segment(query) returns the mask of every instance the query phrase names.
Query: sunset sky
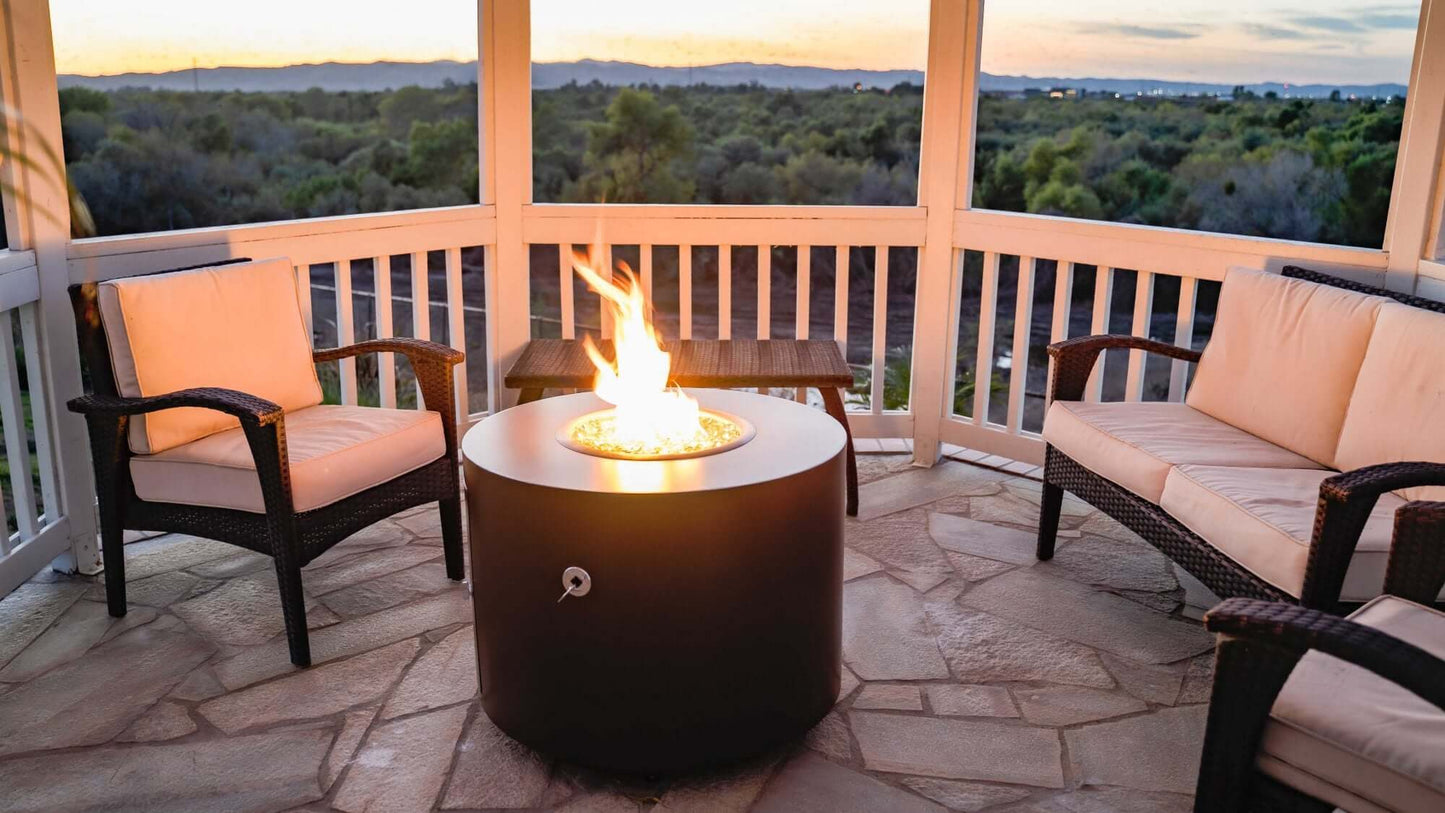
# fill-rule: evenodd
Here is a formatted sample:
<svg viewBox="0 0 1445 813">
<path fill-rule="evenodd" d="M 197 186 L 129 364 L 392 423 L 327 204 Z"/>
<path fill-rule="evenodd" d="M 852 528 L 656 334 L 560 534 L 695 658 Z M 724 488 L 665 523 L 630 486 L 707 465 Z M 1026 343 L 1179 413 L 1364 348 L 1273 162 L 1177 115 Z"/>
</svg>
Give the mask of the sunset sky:
<svg viewBox="0 0 1445 813">
<path fill-rule="evenodd" d="M 1335 83 L 1407 82 L 1419 2 L 1373 4 L 1331 0 L 992 0 L 986 6 L 983 66 L 989 73 L 1227 82 L 1277 81 Z M 58 69 L 63 73 L 100 74 L 221 66 L 270 66 L 314 62 L 470 60 L 477 58 L 475 0 L 247 0 L 236 4 L 188 0 L 51 0 Z M 745 61 L 847 68 L 923 68 L 926 56 L 927 0 L 741 0 L 704 4 L 675 0 L 532 0 L 534 61 L 569 61 L 588 57 L 676 66 Z"/>
</svg>

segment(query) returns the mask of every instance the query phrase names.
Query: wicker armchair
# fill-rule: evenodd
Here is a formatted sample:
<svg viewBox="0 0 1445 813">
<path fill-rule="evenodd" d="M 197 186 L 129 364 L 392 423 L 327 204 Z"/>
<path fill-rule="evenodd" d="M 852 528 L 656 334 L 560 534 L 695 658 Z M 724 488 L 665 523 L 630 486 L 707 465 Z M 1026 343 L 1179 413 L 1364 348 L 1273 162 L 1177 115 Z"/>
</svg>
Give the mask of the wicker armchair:
<svg viewBox="0 0 1445 813">
<path fill-rule="evenodd" d="M 1445 503 L 1412 502 L 1397 513 L 1397 531 L 1385 585 L 1386 593 L 1346 619 L 1298 606 L 1247 599 L 1230 599 L 1206 615 L 1206 627 L 1218 634 L 1216 671 L 1195 802 L 1196 813 L 1237 813 L 1241 811 L 1303 811 L 1327 813 L 1338 807 L 1350 810 L 1436 811 L 1445 809 L 1445 614 L 1426 608 L 1445 584 Z"/>
<path fill-rule="evenodd" d="M 252 292 L 273 286 L 269 303 L 282 311 L 251 322 L 252 329 L 301 332 L 282 338 L 295 361 L 307 396 L 300 405 L 285 407 L 265 397 L 216 385 L 230 383 L 224 360 L 208 369 L 206 338 L 180 332 L 173 341 L 186 355 L 173 363 L 186 369 L 156 376 L 139 356 L 157 345 L 123 337 L 117 322 L 134 332 L 136 316 L 128 310 L 118 319 L 116 293 L 108 306 L 101 285 L 90 283 L 70 289 L 92 392 L 68 403 L 87 420 L 95 475 L 109 611 L 114 617 L 126 614 L 124 530 L 179 532 L 222 541 L 273 557 L 292 662 L 303 668 L 311 663 L 301 568 L 348 536 L 399 511 L 432 501 L 440 504 L 446 573 L 453 580 L 463 579 L 462 530 L 452 367 L 465 360 L 462 351 L 416 339 L 381 339 L 312 352 L 298 316 L 285 308 L 285 279 L 294 305 L 294 277 L 289 260 L 279 260 L 164 273 L 126 280 L 162 284 L 188 274 L 209 274 Z M 428 411 L 319 406 L 319 383 L 312 392 L 303 376 L 315 377 L 314 364 L 375 352 L 399 353 L 410 359 Z M 160 420 L 205 421 L 192 439 L 160 449 Z M 135 393 L 142 369 L 154 379 L 184 384 L 173 392 Z M 285 363 L 269 358 L 236 373 L 239 379 L 274 376 L 268 365 Z M 180 295 L 157 288 L 152 316 L 167 322 L 167 298 Z M 217 346 L 231 355 L 253 345 L 243 335 L 221 339 Z M 169 313 L 216 305 L 216 298 L 170 307 Z M 215 427 L 217 414 L 240 423 Z M 171 325 L 156 328 L 162 338 Z"/>
<path fill-rule="evenodd" d="M 1104 471 L 1075 441 L 1074 456 L 1059 447 L 1062 433 L 1045 422 L 1045 473 L 1037 552 L 1040 559 L 1052 558 L 1064 490 L 1077 495 L 1149 541 L 1220 596 L 1285 601 L 1324 610 L 1360 603 L 1378 592 L 1385 553 L 1389 548 L 1389 512 L 1406 503 L 1395 492 L 1417 493 L 1422 488 L 1445 486 L 1445 462 L 1383 462 L 1334 473 L 1317 462 L 1322 454 L 1303 455 L 1239 429 L 1182 404 L 1086 404 L 1084 394 L 1100 354 L 1109 349 L 1140 351 L 1190 363 L 1201 362 L 1202 352 L 1136 336 L 1102 335 L 1065 340 L 1048 347 L 1053 366 L 1051 420 L 1058 405 L 1081 426 L 1085 420 L 1124 422 L 1128 415 L 1110 416 L 1104 410 L 1121 408 L 1155 410 L 1156 435 L 1144 440 L 1165 444 L 1144 462 L 1158 466 L 1156 491 L 1147 491 L 1135 464 Z M 1298 522 L 1299 565 L 1294 573 L 1264 572 L 1258 547 L 1251 562 L 1230 535 L 1201 533 L 1198 508 L 1191 519 L 1170 510 L 1169 489 L 1195 483 L 1175 483 L 1195 467 L 1217 476 L 1231 465 L 1254 471 L 1257 483 L 1294 477 L 1314 487 L 1317 502 L 1300 505 L 1305 520 Z M 1390 297 L 1415 309 L 1445 311 L 1445 305 L 1346 282 L 1292 267 L 1284 275 L 1314 283 L 1341 282 L 1340 287 L 1358 293 Z M 1347 595 L 1361 590 L 1357 572 L 1360 555 L 1372 556 L 1374 590 L 1361 598 Z M 1169 445 L 1169 434 L 1195 432 L 1196 449 Z M 1120 432 L 1123 443 L 1147 454 L 1152 450 L 1133 444 L 1127 428 Z M 1440 454 L 1427 444 L 1413 452 L 1428 456 Z M 1088 431 L 1108 432 L 1108 425 L 1086 427 Z M 1261 347 L 1259 353 L 1277 352 L 1275 347 Z M 1367 552 L 1362 538 L 1372 539 Z"/>
</svg>

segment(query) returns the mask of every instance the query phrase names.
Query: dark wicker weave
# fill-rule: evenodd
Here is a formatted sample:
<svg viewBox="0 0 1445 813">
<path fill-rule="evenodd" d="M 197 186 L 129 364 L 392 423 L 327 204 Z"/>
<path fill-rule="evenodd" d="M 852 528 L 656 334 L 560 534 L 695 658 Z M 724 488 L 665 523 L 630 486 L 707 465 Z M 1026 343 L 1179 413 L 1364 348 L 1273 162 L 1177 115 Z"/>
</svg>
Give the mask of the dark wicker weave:
<svg viewBox="0 0 1445 813">
<path fill-rule="evenodd" d="M 105 341 L 95 305 L 96 285 L 88 284 L 71 288 L 80 341 L 92 384 L 92 394 L 71 400 L 68 408 L 86 417 L 92 449 L 109 612 L 116 617 L 126 614 L 123 538 L 124 530 L 179 532 L 218 540 L 268 555 L 274 558 L 292 663 L 305 668 L 311 661 L 300 569 L 349 535 L 406 508 L 434 501 L 440 505 L 447 577 L 458 581 L 464 577 L 460 493 L 452 368 L 464 360 L 462 351 L 426 341 L 403 338 L 366 341 L 346 347 L 315 351 L 314 362 L 328 362 L 372 352 L 397 352 L 409 358 L 428 408 L 441 414 L 447 454 L 432 463 L 383 484 L 318 509 L 299 513 L 293 510 L 283 409 L 273 403 L 239 391 L 202 387 L 148 398 L 117 397 Z M 130 474 L 127 434 L 130 417 L 175 407 L 199 407 L 220 411 L 239 419 L 254 459 L 263 494 L 266 513 L 143 501 L 136 496 Z"/>
<path fill-rule="evenodd" d="M 1410 306 L 1433 311 L 1445 313 L 1445 303 L 1435 300 L 1365 284 L 1293 265 L 1283 267 L 1282 276 L 1316 283 L 1353 291 L 1364 294 L 1387 297 Z"/>
<path fill-rule="evenodd" d="M 1100 476 L 1050 445 L 1046 447 L 1044 483 L 1037 552 L 1040 560 L 1053 557 L 1063 492 L 1072 492 L 1152 543 L 1219 596 L 1288 601 L 1330 611 L 1339 609 L 1344 579 L 1362 531 L 1380 496 L 1387 492 L 1415 486 L 1445 485 L 1445 463 L 1407 462 L 1371 466 L 1333 476 L 1323 481 L 1301 595 L 1296 599 L 1250 573 L 1152 503 Z M 1198 362 L 1201 352 L 1135 336 L 1103 335 L 1076 338 L 1053 344 L 1047 349 L 1053 362 L 1052 394 L 1055 400 L 1080 401 L 1098 357 L 1105 349 L 1120 348 L 1154 353 L 1190 362 Z M 1352 291 L 1364 287 L 1350 282 Z M 1382 293 L 1378 288 L 1365 293 Z"/>
<path fill-rule="evenodd" d="M 671 379 L 677 386 L 703 388 L 761 387 L 798 388 L 818 388 L 827 412 L 842 425 L 846 435 L 846 514 L 857 516 L 858 492 L 856 460 L 841 391 L 854 385 L 853 376 L 836 342 L 829 340 L 742 340 L 684 340 L 667 342 L 665 348 L 671 356 Z M 591 388 L 597 371 L 579 340 L 537 339 L 530 341 L 504 378 L 505 387 L 520 389 L 519 404 L 541 399 L 546 388 Z M 610 340 L 602 340 L 597 347 L 609 359 L 614 356 Z"/>
<path fill-rule="evenodd" d="M 1281 688 L 1299 660 L 1311 648 L 1345 660 L 1403 687 L 1445 711 L 1445 661 L 1376 629 L 1312 609 L 1286 604 L 1238 598 L 1226 601 L 1205 616 L 1206 628 L 1219 634 L 1213 689 L 1195 803 L 1195 813 L 1237 813 L 1241 811 L 1300 811 L 1304 813 L 1326 813 L 1334 808 L 1260 774 L 1255 767 L 1261 733 Z M 1445 503 L 1415 502 L 1397 511 L 1395 541 L 1391 551 L 1384 592 L 1421 604 L 1431 604 L 1445 583 Z"/>
</svg>

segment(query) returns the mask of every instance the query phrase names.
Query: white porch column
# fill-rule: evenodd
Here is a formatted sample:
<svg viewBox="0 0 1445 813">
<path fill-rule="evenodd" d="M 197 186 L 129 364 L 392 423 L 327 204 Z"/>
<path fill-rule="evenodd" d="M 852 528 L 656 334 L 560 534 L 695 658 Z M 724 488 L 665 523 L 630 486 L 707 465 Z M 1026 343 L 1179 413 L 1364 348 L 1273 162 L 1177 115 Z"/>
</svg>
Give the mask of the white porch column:
<svg viewBox="0 0 1445 813">
<path fill-rule="evenodd" d="M 956 361 L 949 356 L 950 332 L 956 330 L 958 301 L 952 296 L 954 275 L 959 272 L 953 247 L 954 210 L 968 206 L 972 181 L 973 140 L 982 10 L 982 0 L 931 0 L 928 56 L 926 69 L 919 188 L 920 205 L 927 210 L 925 241 L 921 249 L 917 279 L 910 404 L 914 419 L 914 465 L 932 466 L 938 458 L 941 425 L 951 413 L 950 368 Z"/>
<path fill-rule="evenodd" d="M 1445 0 L 1423 0 L 1401 137 L 1387 221 L 1384 248 L 1388 254 L 1386 285 L 1393 290 L 1410 292 L 1414 288 L 1420 260 L 1425 257 L 1427 244 L 1439 224 L 1432 221 L 1438 211 L 1434 203 L 1441 162 L 1441 149 L 1445 136 Z"/>
<path fill-rule="evenodd" d="M 496 246 L 487 251 L 486 298 L 487 339 L 493 361 L 488 370 L 489 407 L 494 413 L 516 402 L 516 393 L 503 390 L 502 378 L 530 337 L 529 257 L 522 230 L 523 208 L 532 202 L 530 43 L 530 0 L 480 0 L 479 12 L 480 202 L 496 206 Z"/>
<path fill-rule="evenodd" d="M 29 371 L 32 386 L 42 386 L 51 412 L 61 512 L 68 522 L 70 550 L 56 566 L 93 574 L 101 569 L 96 530 L 89 443 L 84 421 L 66 410 L 65 403 L 82 392 L 74 319 L 68 297 L 69 273 L 67 253 L 70 225 L 66 180 L 54 172 L 38 172 L 17 168 L 14 180 L 23 195 L 4 201 L 10 247 L 35 250 L 40 289 L 39 308 L 42 370 Z M 18 137 L 21 148 L 43 166 L 49 166 L 40 141 L 60 154 L 62 141 L 56 74 L 48 0 L 0 0 L 0 34 L 5 50 L 0 74 L 4 81 L 2 97 L 33 128 Z"/>
</svg>

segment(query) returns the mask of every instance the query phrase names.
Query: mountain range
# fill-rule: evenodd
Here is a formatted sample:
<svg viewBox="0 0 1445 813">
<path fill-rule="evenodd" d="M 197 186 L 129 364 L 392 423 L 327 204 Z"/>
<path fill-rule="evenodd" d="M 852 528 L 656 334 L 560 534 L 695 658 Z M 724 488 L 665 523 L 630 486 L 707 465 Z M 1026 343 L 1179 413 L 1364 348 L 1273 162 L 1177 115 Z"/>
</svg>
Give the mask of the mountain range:
<svg viewBox="0 0 1445 813">
<path fill-rule="evenodd" d="M 186 91 L 303 91 L 314 87 L 329 91 L 379 91 L 407 86 L 438 87 L 450 82 L 461 84 L 476 80 L 476 62 L 439 61 L 420 63 L 393 62 L 304 64 L 279 67 L 222 67 L 154 73 L 130 73 L 102 76 L 60 75 L 60 87 L 81 86 L 105 91 L 131 87 Z M 859 85 L 888 88 L 903 82 L 922 84 L 923 71 L 842 69 L 743 62 L 684 67 L 652 66 L 627 62 L 584 60 L 573 62 L 533 63 L 533 86 L 538 89 L 556 88 L 572 82 L 620 85 L 757 84 L 768 88 L 812 90 Z M 1365 98 L 1405 95 L 1406 86 L 1390 83 L 1353 85 L 1261 83 L 1200 83 L 1145 79 L 1037 77 L 982 74 L 981 84 L 983 91 L 1016 92 L 1036 88 L 1068 87 L 1094 92 L 1173 95 L 1228 94 L 1238 84 L 1253 92 L 1308 97 L 1325 97 L 1335 90 Z"/>
</svg>

